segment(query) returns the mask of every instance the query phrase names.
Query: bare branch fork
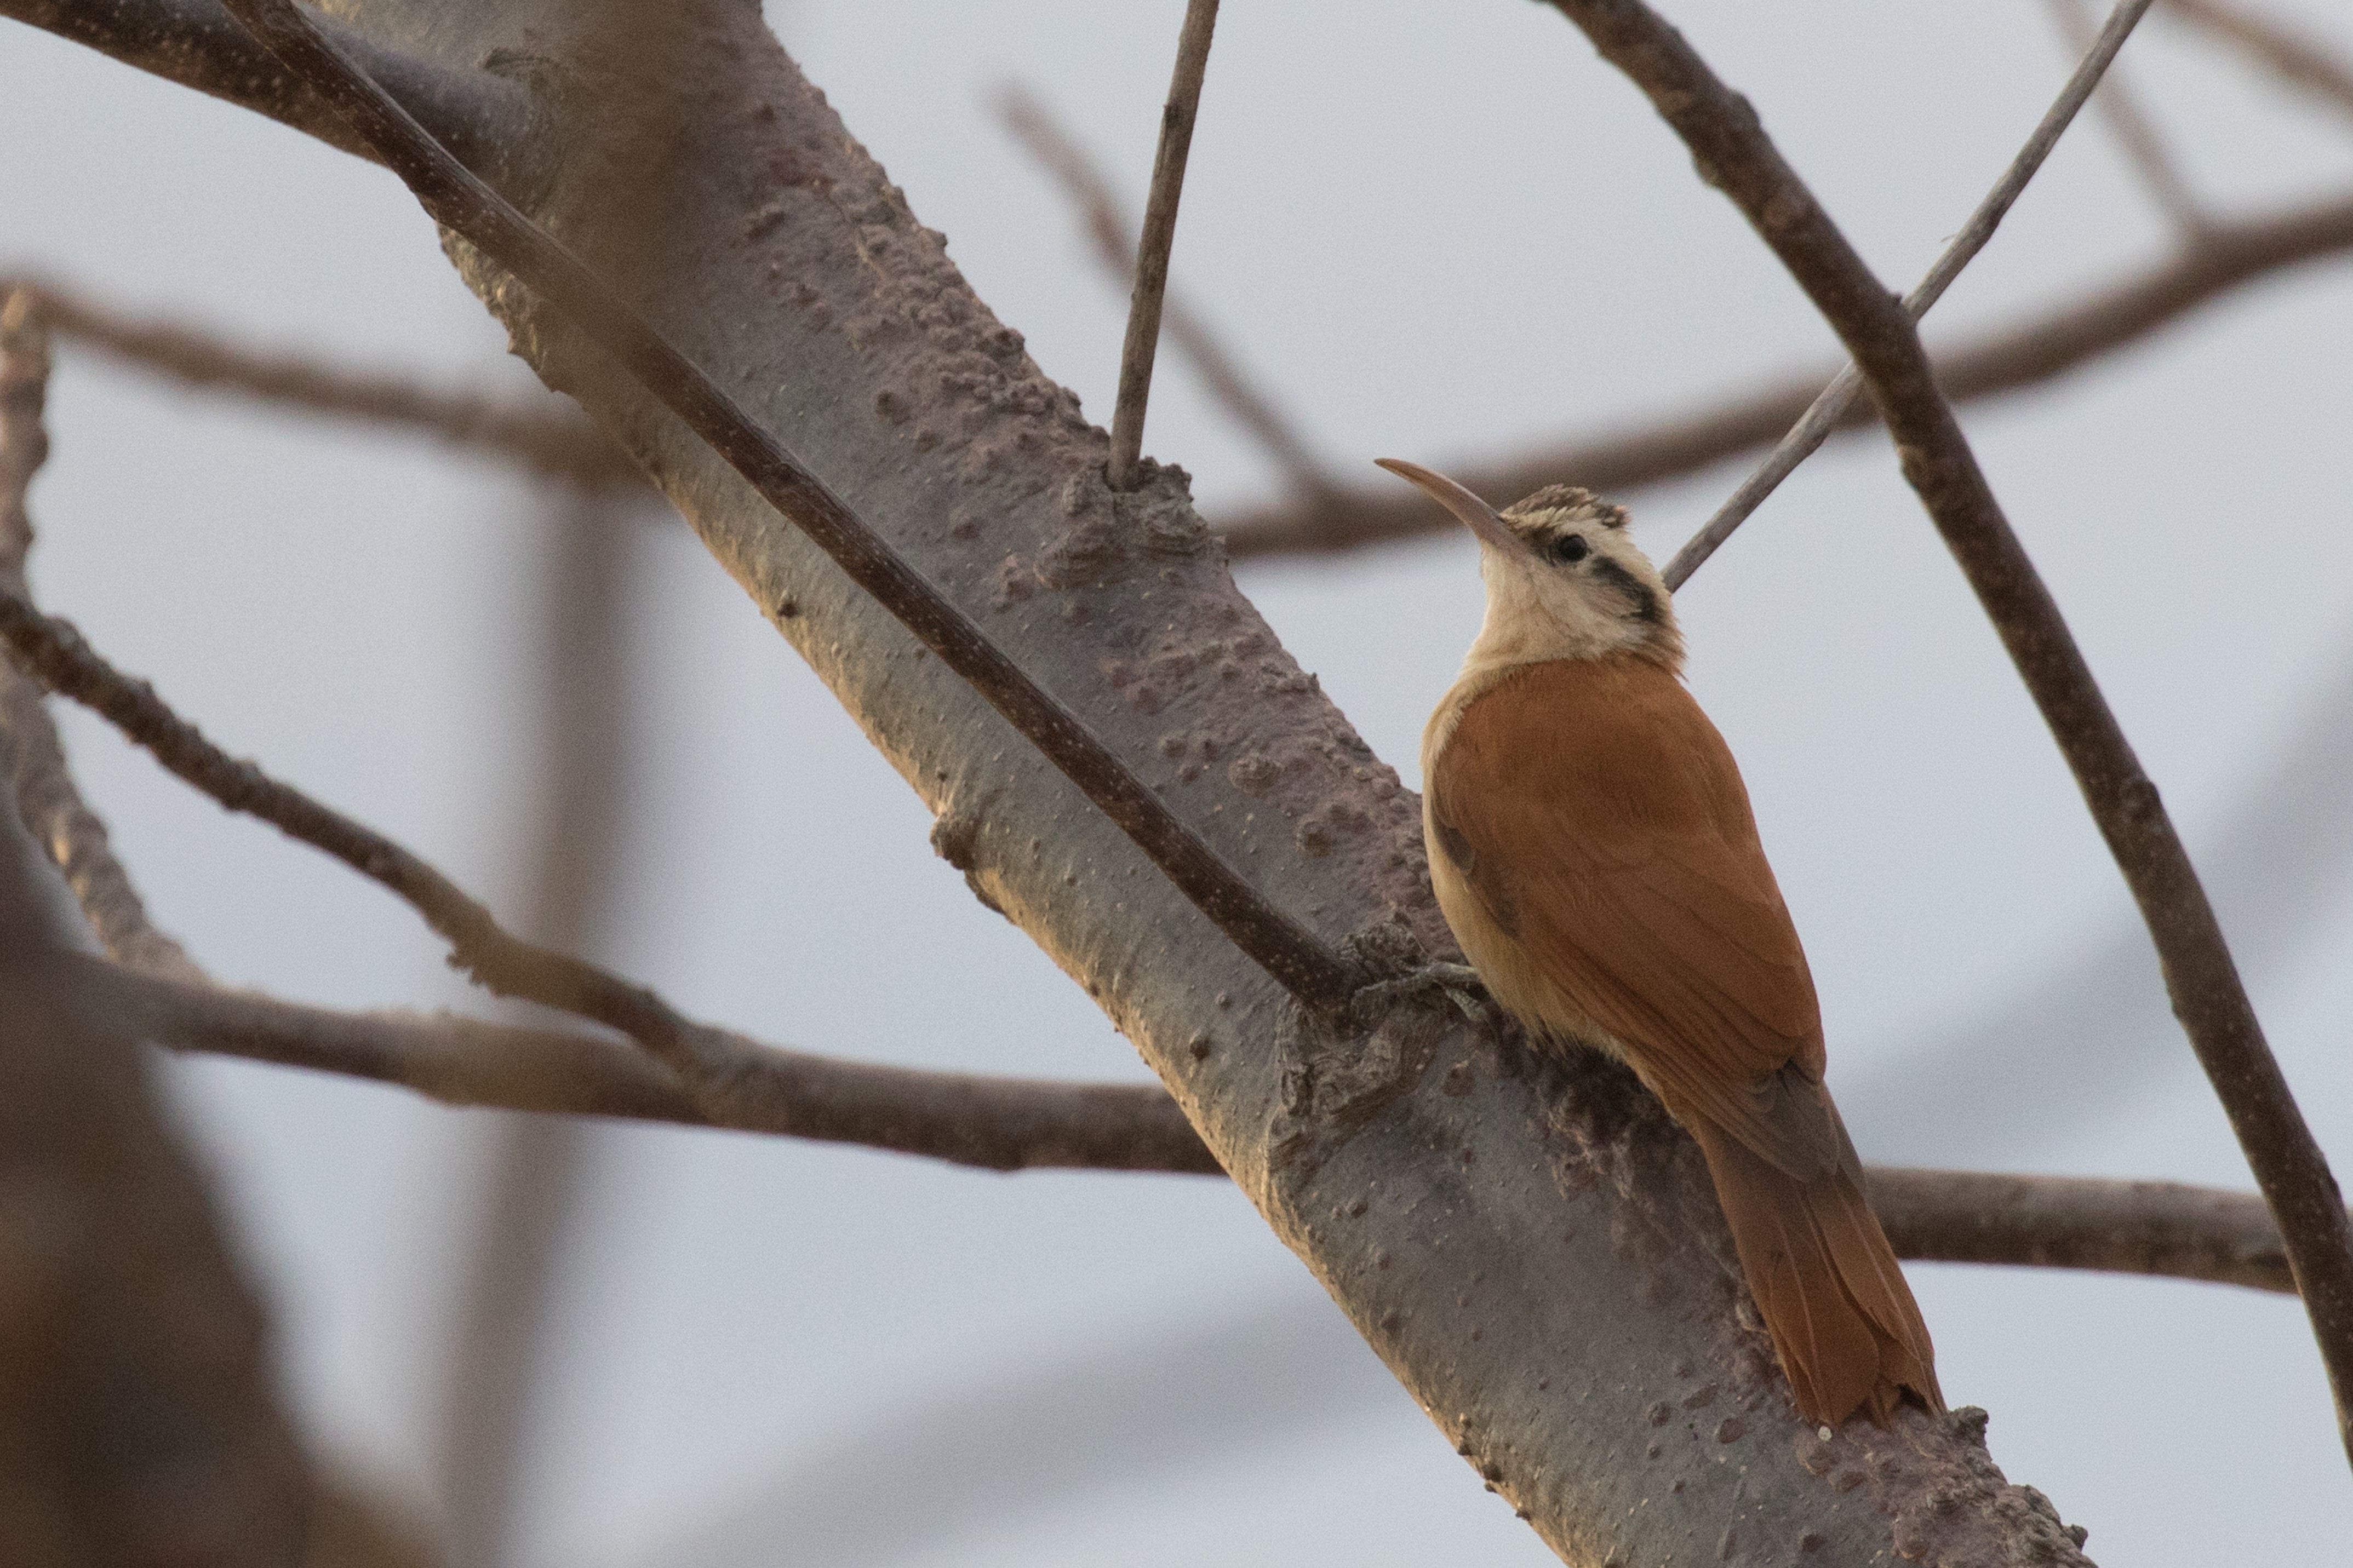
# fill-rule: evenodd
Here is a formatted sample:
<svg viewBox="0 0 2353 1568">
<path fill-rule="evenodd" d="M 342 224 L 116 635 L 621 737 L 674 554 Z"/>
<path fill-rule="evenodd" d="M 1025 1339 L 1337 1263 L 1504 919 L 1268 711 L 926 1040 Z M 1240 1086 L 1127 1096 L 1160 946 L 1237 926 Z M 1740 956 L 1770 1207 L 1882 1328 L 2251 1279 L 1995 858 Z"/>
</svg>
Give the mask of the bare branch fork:
<svg viewBox="0 0 2353 1568">
<path fill-rule="evenodd" d="M 1183 181 L 1219 0 L 1187 0 L 1168 97 L 1164 109 L 1135 268 L 1130 311 L 1124 341 L 1108 466 L 1109 482 L 1114 490 L 1128 490 L 1137 483 L 1142 438 Z"/>
<path fill-rule="evenodd" d="M 2277 1224 L 2330 1379 L 2343 1439 L 2353 1456 L 2353 1231 L 2336 1183 L 2272 1055 L 2194 867 L 2049 593 L 2011 530 L 1937 384 L 1910 313 L 1879 283 L 1766 134 L 1753 109 L 1718 79 L 1681 35 L 1641 0 L 1553 0 L 1609 61 L 1643 90 L 1720 189 L 1734 201 L 1839 334 L 1865 377 L 1901 455 L 1905 473 L 1968 579 L 2059 744 L 2151 931 L 2174 1007 L 2221 1102 Z"/>
<path fill-rule="evenodd" d="M 682 1016 L 657 994 L 584 961 L 516 938 L 438 870 L 387 838 L 220 751 L 141 682 L 112 669 L 67 622 L 43 616 L 13 588 L 0 588 L 0 634 L 23 666 L 52 690 L 91 707 L 184 780 L 229 808 L 255 816 L 332 856 L 398 895 L 451 945 L 451 959 L 491 989 L 604 1024 L 638 1042 L 675 1075 L 661 1084 L 614 1068 L 593 1038 L 470 1024 L 430 1028 L 396 1017 L 353 1019 L 144 977 L 135 994 L 166 1038 L 193 1039 L 205 1047 L 406 1083 L 442 1099 L 528 1109 L 601 1110 L 866 1144 L 996 1168 L 1060 1164 L 1198 1170 L 1207 1154 L 1163 1091 L 881 1068 L 776 1049 Z M 580 1084 L 527 1083 L 533 1070 L 557 1080 L 563 1058 L 575 1051 Z M 489 1047 L 478 1061 L 467 1047 Z"/>
<path fill-rule="evenodd" d="M 670 1072 L 636 1049 L 596 1034 L 501 1026 L 459 1016 L 382 1014 L 361 1016 L 152 976 L 96 958 L 70 957 L 79 980 L 163 1046 L 354 1077 L 407 1089 L 444 1104 L 705 1126 L 712 1121 Z M 1900 1257 L 1914 1260 L 2105 1271 L 2229 1284 L 2284 1294 L 2295 1290 L 2276 1229 L 2257 1195 L 2169 1184 L 1873 1167 L 1868 1193 Z M 902 1134 L 894 1140 L 816 1130 L 809 1113 L 736 1120 L 732 1131 L 847 1142 L 997 1171 L 1062 1168 L 1208 1175 L 1224 1173 L 1171 1098 L 1153 1086 L 1052 1084 L 823 1062 L 822 1068 L 885 1078 L 902 1110 L 881 1124 Z M 955 1139 L 908 1137 L 944 1110 L 955 1118 Z"/>
<path fill-rule="evenodd" d="M 319 32 L 292 0 L 224 0 L 228 8 L 283 64 L 343 116 L 438 222 L 466 237 L 565 313 L 703 439 L 744 479 L 1030 741 L 1165 873 L 1215 925 L 1287 989 L 1319 1013 L 1343 1009 L 1366 980 L 1291 915 L 1273 907 L 1187 823 L 1174 814 L 1070 709 L 1041 688 L 823 483 L 566 249 L 494 193 Z M 646 1016 L 638 1020 L 660 1034 L 671 1026 Z"/>
<path fill-rule="evenodd" d="M 2120 0 L 2106 25 L 2091 42 L 2077 68 L 2023 147 L 1919 284 L 1903 300 L 1903 308 L 1915 322 L 1926 314 L 1988 242 L 2098 83 L 2153 0 Z M 1862 396 L 1863 375 L 1852 362 L 1823 391 L 1757 469 L 1669 562 L 1662 575 L 1671 590 L 1678 589 L 1828 437 Z M 2073 18 L 2073 0 L 2054 0 L 2064 17 Z"/>
<path fill-rule="evenodd" d="M 361 1078 L 409 1089 L 444 1104 L 705 1126 L 712 1121 L 671 1074 L 634 1048 L 597 1035 L 496 1025 L 464 1017 L 346 1014 L 144 975 L 99 959 L 71 960 L 92 992 L 120 1006 L 144 1036 L 168 1047 Z M 1868 1195 L 1905 1259 L 2131 1273 L 2295 1293 L 2276 1228 L 2257 1195 L 2169 1184 L 1872 1167 Z M 734 1131 L 829 1139 L 997 1171 L 1057 1168 L 1207 1175 L 1224 1173 L 1173 1100 L 1155 1086 L 1061 1084 L 862 1067 L 810 1058 L 809 1076 L 835 1070 L 884 1079 L 901 1110 L 880 1122 L 896 1140 L 818 1129 L 811 1110 L 733 1121 Z M 954 1138 L 912 1136 L 942 1119 L 953 1117 Z M 763 1106 L 780 1112 L 787 1102 L 773 1096 Z"/>
</svg>

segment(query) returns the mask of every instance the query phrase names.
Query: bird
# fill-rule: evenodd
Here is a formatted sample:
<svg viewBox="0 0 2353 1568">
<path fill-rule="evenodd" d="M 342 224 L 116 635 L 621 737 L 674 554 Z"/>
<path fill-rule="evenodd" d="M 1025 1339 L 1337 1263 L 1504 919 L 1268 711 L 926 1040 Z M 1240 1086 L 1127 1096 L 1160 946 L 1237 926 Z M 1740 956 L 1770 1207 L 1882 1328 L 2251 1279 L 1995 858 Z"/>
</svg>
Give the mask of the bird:
<svg viewBox="0 0 2353 1568">
<path fill-rule="evenodd" d="M 1944 1412 L 1928 1329 L 1862 1189 L 1861 1163 L 1827 1088 L 1820 1008 L 1802 948 L 1760 842 L 1746 789 L 1726 743 L 1681 680 L 1684 647 L 1668 587 L 1629 533 L 1627 511 L 1572 484 L 1547 485 L 1500 512 L 1457 481 L 1415 463 L 1378 460 L 1450 510 L 1479 541 L 1485 616 L 1456 680 L 1430 717 L 1422 743 L 1424 833 L 1434 892 L 1462 952 L 1490 993 L 1543 1049 L 1594 1046 L 1621 1059 L 1700 1146 L 1750 1290 L 1800 1410 L 1811 1424 L 1837 1427 L 1860 1410 L 1883 1428 L 1905 1402 Z"/>
</svg>

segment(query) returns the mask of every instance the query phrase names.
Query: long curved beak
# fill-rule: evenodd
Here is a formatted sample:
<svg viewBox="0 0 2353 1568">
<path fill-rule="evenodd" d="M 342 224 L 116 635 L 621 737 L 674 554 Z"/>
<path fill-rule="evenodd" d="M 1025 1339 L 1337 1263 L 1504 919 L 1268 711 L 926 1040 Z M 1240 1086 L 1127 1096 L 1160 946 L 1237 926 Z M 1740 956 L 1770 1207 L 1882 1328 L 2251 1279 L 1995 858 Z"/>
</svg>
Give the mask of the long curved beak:
<svg viewBox="0 0 2353 1568">
<path fill-rule="evenodd" d="M 1518 541 L 1498 513 L 1479 497 L 1459 482 L 1430 469 L 1402 459 L 1377 458 L 1377 465 L 1408 480 L 1441 505 L 1483 542 L 1504 549 L 1515 548 Z"/>
</svg>

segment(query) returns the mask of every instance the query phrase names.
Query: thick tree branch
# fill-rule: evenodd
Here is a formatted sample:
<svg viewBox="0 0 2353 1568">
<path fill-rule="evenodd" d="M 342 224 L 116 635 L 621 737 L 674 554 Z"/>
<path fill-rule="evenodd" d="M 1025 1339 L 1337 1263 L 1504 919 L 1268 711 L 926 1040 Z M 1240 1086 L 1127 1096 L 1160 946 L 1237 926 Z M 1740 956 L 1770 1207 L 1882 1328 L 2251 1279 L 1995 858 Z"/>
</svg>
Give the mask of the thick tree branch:
<svg viewBox="0 0 2353 1568">
<path fill-rule="evenodd" d="M 1215 402 L 1255 442 L 1302 499 L 1337 498 L 1341 491 L 1329 468 L 1272 397 L 1256 386 L 1203 318 L 1172 288 L 1164 294 L 1164 331 L 1190 364 Z M 1060 186 L 1078 213 L 1103 271 L 1121 288 L 1132 288 L 1137 260 L 1132 225 L 1103 173 L 1067 129 L 1056 122 L 1042 102 L 1018 85 L 1005 89 L 997 102 L 1001 121 Z"/>
<path fill-rule="evenodd" d="M 437 218 L 512 271 L 592 336 L 851 577 L 1006 717 L 1127 835 L 1228 938 L 1308 1005 L 1327 1013 L 1346 1006 L 1366 979 L 1289 914 L 1270 902 L 1147 787 L 1064 703 L 1043 689 L 954 603 L 917 572 L 834 492 L 565 248 L 480 182 L 312 26 L 292 0 L 226 0 L 233 13 L 352 122 Z"/>
<path fill-rule="evenodd" d="M 2336 1395 L 2341 1436 L 2353 1458 L 2353 1230 L 2333 1176 L 2274 1059 L 2195 868 L 2048 592 L 2009 525 L 1936 383 L 1909 313 L 1877 281 L 1767 136 L 1749 105 L 1722 83 L 1675 30 L 1639 0 L 1554 0 L 1611 63 L 1633 79 L 1683 140 L 1706 176 L 1735 202 L 1831 323 L 1862 371 L 1900 453 L 1905 474 L 1968 579 L 2059 744 L 2151 931 L 2175 1009 L 2222 1104 L 2280 1230 Z"/>
<path fill-rule="evenodd" d="M 552 396 L 542 409 L 375 371 L 335 365 L 302 353 L 249 349 L 219 334 L 166 320 L 131 318 L 57 286 L 37 281 L 19 284 L 50 331 L 115 359 L 195 388 L 226 390 L 301 413 L 403 428 L 520 464 L 544 476 L 586 484 L 641 484 L 642 477 L 617 449 L 574 410 L 559 408 Z"/>
<path fill-rule="evenodd" d="M 1118 379 L 1107 477 L 1113 489 L 1124 492 L 1134 486 L 1182 188 L 1219 0 L 1187 0 L 1167 98 L 1164 107 L 1137 258 Z"/>
<path fill-rule="evenodd" d="M 1933 359 L 1936 381 L 1950 400 L 1965 403 L 2040 384 L 2142 339 L 2240 287 L 2353 250 L 2353 195 L 2251 219 L 2217 221 L 2187 250 L 2036 314 L 1941 350 Z M 1498 506 L 1561 479 L 1619 493 L 1683 477 L 1772 442 L 1801 417 L 1833 373 L 1820 369 L 1792 375 L 1752 393 L 1633 430 L 1545 448 L 1502 461 L 1471 459 L 1447 468 Z M 1290 501 L 1224 520 L 1220 530 L 1237 560 L 1360 548 L 1460 528 L 1435 504 L 1393 485 L 1350 487 L 1327 504 Z M 1852 431 L 1879 424 L 1875 405 L 1860 398 L 1849 406 L 1836 428 Z"/>
</svg>

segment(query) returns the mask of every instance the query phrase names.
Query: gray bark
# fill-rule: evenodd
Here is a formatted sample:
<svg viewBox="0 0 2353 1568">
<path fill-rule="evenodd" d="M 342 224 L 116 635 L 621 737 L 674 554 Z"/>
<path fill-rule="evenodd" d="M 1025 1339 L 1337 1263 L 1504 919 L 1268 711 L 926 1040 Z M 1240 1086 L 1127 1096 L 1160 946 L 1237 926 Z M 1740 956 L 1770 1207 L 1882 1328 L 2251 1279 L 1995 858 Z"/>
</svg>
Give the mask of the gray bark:
<svg viewBox="0 0 2353 1568">
<path fill-rule="evenodd" d="M 1314 1028 L 1010 729 L 674 421 L 510 280 L 454 242 L 452 256 L 543 380 L 573 395 L 641 461 L 711 549 L 937 815 L 934 845 L 1096 1000 L 1167 1084 L 1229 1171 L 1465 1457 L 1569 1563 L 2073 1563 L 2084 1559 L 2040 1492 L 2007 1485 L 1983 1449 L 1983 1413 L 1906 1414 L 1892 1434 L 1859 1423 L 1824 1441 L 1799 1422 L 1747 1300 L 1696 1152 L 1628 1077 L 1596 1058 L 1539 1066 L 1514 1043 L 1432 1005 L 1394 1010 L 1370 1032 L 1343 1038 Z M 486 58 L 534 91 L 529 146 L 513 153 L 536 216 L 633 294 L 643 310 L 1286 909 L 1334 943 L 1390 970 L 1452 949 L 1429 891 L 1414 800 L 1291 658 L 1235 584 L 1172 468 L 1114 497 L 1103 479 L 1107 441 L 964 284 L 943 248 L 745 5 L 348 0 L 337 13 L 379 45 L 449 72 L 434 102 L 462 101 L 469 71 Z"/>
</svg>

